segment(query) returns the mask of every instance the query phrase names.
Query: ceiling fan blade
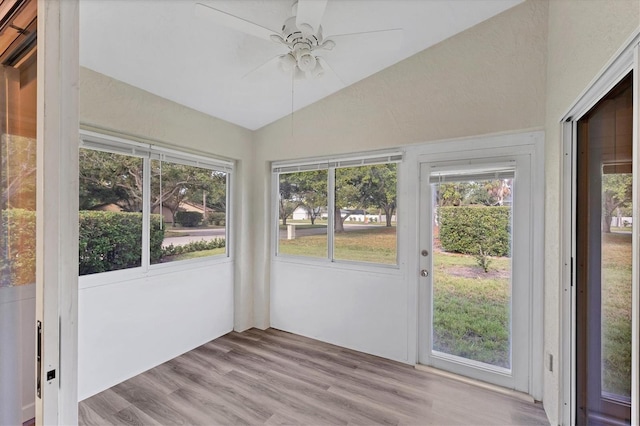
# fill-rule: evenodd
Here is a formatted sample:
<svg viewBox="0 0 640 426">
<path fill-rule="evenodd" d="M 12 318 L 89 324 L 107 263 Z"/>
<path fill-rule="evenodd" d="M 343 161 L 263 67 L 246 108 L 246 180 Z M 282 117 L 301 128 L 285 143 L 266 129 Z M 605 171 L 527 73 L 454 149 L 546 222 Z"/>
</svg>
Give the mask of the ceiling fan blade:
<svg viewBox="0 0 640 426">
<path fill-rule="evenodd" d="M 296 18 L 296 25 L 299 29 L 303 29 L 303 24 L 308 24 L 311 28 L 311 33 L 315 34 L 320 26 L 322 18 L 324 14 L 327 3 L 327 0 L 298 0 Z"/>
<path fill-rule="evenodd" d="M 249 71 L 241 77 L 242 80 L 247 79 L 252 79 L 264 77 L 268 77 L 276 71 L 279 71 L 278 68 L 281 61 L 281 55 L 277 55 L 264 63 L 256 67 Z"/>
<path fill-rule="evenodd" d="M 339 46 L 338 50 L 349 51 L 349 48 L 342 47 L 347 45 L 362 46 L 367 45 L 374 47 L 378 50 L 391 50 L 398 49 L 402 43 L 404 34 L 404 30 L 400 29 L 390 29 L 386 30 L 381 30 L 347 34 L 333 35 L 325 38 L 328 40 L 332 40 Z"/>
<path fill-rule="evenodd" d="M 320 64 L 324 72 L 324 74 L 323 78 L 326 77 L 331 78 L 331 76 L 333 76 L 344 86 L 346 86 L 346 84 L 340 76 L 340 75 L 336 73 L 334 69 L 329 65 L 325 59 L 321 57 L 317 57 L 317 60 Z"/>
<path fill-rule="evenodd" d="M 276 31 L 266 28 L 252 22 L 201 3 L 196 3 L 194 7 L 194 14 L 218 25 L 220 25 L 260 38 L 270 41 L 272 41 L 271 35 L 276 34 Z"/>
</svg>

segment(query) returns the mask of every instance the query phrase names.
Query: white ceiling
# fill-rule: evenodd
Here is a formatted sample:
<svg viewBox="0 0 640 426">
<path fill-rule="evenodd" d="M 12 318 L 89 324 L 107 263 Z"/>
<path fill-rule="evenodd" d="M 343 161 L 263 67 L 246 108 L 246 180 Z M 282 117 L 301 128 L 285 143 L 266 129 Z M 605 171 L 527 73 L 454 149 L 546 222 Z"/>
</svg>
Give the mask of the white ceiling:
<svg viewBox="0 0 640 426">
<path fill-rule="evenodd" d="M 321 54 L 340 78 L 328 74 L 318 80 L 296 80 L 292 86 L 292 78 L 276 69 L 261 69 L 251 72 L 270 59 L 286 52 L 285 46 L 210 23 L 194 13 L 194 3 L 200 2 L 274 30 L 278 30 L 291 14 L 292 0 L 82 0 L 80 4 L 80 59 L 81 65 L 173 101 L 252 130 L 257 129 L 335 92 L 520 3 L 523 0 L 329 0 L 322 22 L 324 36 L 384 29 L 403 28 L 402 41 L 391 50 L 365 44 L 343 43 Z"/>
</svg>

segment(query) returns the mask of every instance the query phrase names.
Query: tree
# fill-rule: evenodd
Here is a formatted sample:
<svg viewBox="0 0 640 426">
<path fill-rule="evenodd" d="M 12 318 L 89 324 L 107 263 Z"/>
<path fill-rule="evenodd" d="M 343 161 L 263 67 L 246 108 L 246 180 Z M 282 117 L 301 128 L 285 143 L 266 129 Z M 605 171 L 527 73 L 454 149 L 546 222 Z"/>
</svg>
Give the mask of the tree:
<svg viewBox="0 0 640 426">
<path fill-rule="evenodd" d="M 86 149 L 81 149 L 79 155 L 80 210 L 96 210 L 105 205 L 114 204 L 124 211 L 129 212 L 142 212 L 143 162 L 141 158 L 92 150 Z"/>
<path fill-rule="evenodd" d="M 296 173 L 294 176 L 297 193 L 297 197 L 302 201 L 302 205 L 309 216 L 312 225 L 315 224 L 315 220 L 321 215 L 322 209 L 327 206 L 327 170 L 318 170 Z"/>
<path fill-rule="evenodd" d="M 626 173 L 611 173 L 607 174 L 603 174 L 602 181 L 602 231 L 606 233 L 611 233 L 611 223 L 614 211 L 619 208 L 623 208 L 629 206 L 632 201 L 632 174 Z"/>
<path fill-rule="evenodd" d="M 512 179 L 497 179 L 495 180 L 456 182 L 451 182 L 439 184 L 437 189 L 438 193 L 438 206 L 444 206 L 480 205 L 491 206 L 499 206 L 504 205 L 505 198 L 511 194 Z"/>
<path fill-rule="evenodd" d="M 205 192 L 205 198 L 209 199 L 212 206 L 221 207 L 226 207 L 226 177 L 224 173 L 198 167 L 154 160 L 151 163 L 151 211 L 155 211 L 162 205 L 170 210 L 175 221 L 175 216 L 183 202 L 190 202 L 197 205 L 202 205 L 203 195 Z"/>
<path fill-rule="evenodd" d="M 386 226 L 391 228 L 392 218 L 395 211 L 397 203 L 397 182 L 396 163 L 391 164 L 387 164 L 368 166 L 365 170 L 360 190 L 363 198 L 363 204 L 367 207 L 378 207 L 384 210 L 386 218 Z"/>
<path fill-rule="evenodd" d="M 344 232 L 344 223 L 349 216 L 355 211 L 363 207 L 365 196 L 361 193 L 362 181 L 364 174 L 361 167 L 353 167 L 349 168 L 341 168 L 335 170 L 335 197 L 334 220 L 334 232 Z"/>
<path fill-rule="evenodd" d="M 143 159 L 136 157 L 85 149 L 80 149 L 80 210 L 94 210 L 106 205 L 115 204 L 123 211 L 132 212 L 142 212 L 143 168 Z M 151 160 L 151 211 L 162 206 L 168 208 L 174 216 L 183 202 L 190 202 L 201 205 L 205 193 L 206 205 L 215 210 L 226 211 L 226 173 L 194 166 Z"/>
<path fill-rule="evenodd" d="M 302 204 L 298 191 L 298 184 L 296 174 L 292 173 L 293 174 L 284 174 L 280 175 L 279 190 L 279 215 L 283 225 L 286 225 L 287 218 L 292 215 L 295 210 Z"/>
</svg>

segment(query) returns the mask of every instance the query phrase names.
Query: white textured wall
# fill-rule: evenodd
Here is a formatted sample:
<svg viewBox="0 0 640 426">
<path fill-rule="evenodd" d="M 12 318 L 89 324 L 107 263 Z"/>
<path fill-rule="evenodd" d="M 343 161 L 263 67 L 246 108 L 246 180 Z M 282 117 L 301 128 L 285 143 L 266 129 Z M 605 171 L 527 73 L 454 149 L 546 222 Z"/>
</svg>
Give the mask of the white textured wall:
<svg viewBox="0 0 640 426">
<path fill-rule="evenodd" d="M 528 1 L 370 77 L 294 114 L 293 119 L 287 117 L 256 131 L 256 176 L 254 180 L 257 206 L 268 209 L 270 177 L 268 167 L 269 161 L 364 151 L 453 138 L 544 127 L 547 3 L 543 1 Z M 256 323 L 261 326 L 282 313 L 269 311 L 269 252 L 263 248 L 269 247 L 269 216 L 256 217 L 255 302 Z M 405 286 L 397 286 L 397 293 L 408 291 Z"/>
<path fill-rule="evenodd" d="M 240 331 L 253 326 L 253 306 L 252 279 L 253 251 L 249 248 L 253 247 L 252 235 L 249 231 L 252 223 L 252 193 L 253 159 L 252 132 L 228 122 L 209 116 L 85 68 L 80 69 L 80 124 L 98 131 L 102 129 L 152 139 L 169 145 L 198 151 L 237 160 L 237 168 L 232 184 L 235 209 L 233 219 L 234 233 L 229 243 L 235 257 L 235 318 L 234 327 Z"/>
<path fill-rule="evenodd" d="M 562 151 L 560 120 L 578 97 L 623 44 L 640 25 L 640 0 L 593 0 L 585 1 L 551 0 L 549 4 L 547 93 L 546 110 L 545 177 L 545 207 L 546 211 L 545 230 L 545 351 L 554 355 L 555 360 L 559 359 L 560 301 L 561 287 L 560 218 L 561 202 L 560 197 L 561 179 L 560 172 Z M 558 424 L 560 420 L 560 380 L 562 372 L 555 368 L 555 372 L 545 372 L 545 407 L 552 424 Z"/>
<path fill-rule="evenodd" d="M 233 329 L 242 330 L 253 326 L 253 265 L 252 236 L 249 231 L 252 221 L 251 177 L 253 173 L 252 132 L 216 118 L 211 117 L 82 67 L 80 74 L 80 125 L 92 129 L 154 140 L 166 145 L 237 160 L 237 168 L 232 177 L 234 213 L 232 219 L 233 233 L 228 243 L 234 259 L 222 263 L 192 264 L 178 273 L 160 274 L 150 273 L 98 286 L 87 286 L 84 279 L 80 279 L 79 311 L 79 397 L 85 398 L 221 335 Z"/>
<path fill-rule="evenodd" d="M 81 280 L 79 295 L 78 348 L 78 397 L 82 400 L 104 390 L 229 332 L 233 327 L 233 263 L 227 262 L 204 265 L 200 263 L 168 273 L 153 273 L 133 279 L 112 282 L 105 285 L 85 286 Z"/>
</svg>

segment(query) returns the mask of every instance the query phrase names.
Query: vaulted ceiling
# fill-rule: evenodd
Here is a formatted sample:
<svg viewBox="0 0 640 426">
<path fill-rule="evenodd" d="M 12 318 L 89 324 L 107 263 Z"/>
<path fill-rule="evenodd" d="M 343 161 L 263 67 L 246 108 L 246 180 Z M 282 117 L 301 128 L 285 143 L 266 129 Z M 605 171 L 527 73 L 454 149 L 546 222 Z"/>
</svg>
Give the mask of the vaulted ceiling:
<svg viewBox="0 0 640 426">
<path fill-rule="evenodd" d="M 253 130 L 257 129 L 348 86 L 522 2 L 515 0 L 328 0 L 321 22 L 325 40 L 334 35 L 392 29 L 403 30 L 350 38 L 335 38 L 336 44 L 332 50 L 317 50 L 328 68 L 324 75 L 315 79 L 294 79 L 291 72 L 281 71 L 276 58 L 288 52 L 287 46 L 264 38 L 254 36 L 210 19 L 197 2 L 280 33 L 284 22 L 292 15 L 293 0 L 83 0 L 80 4 L 80 59 L 81 65 L 183 105 Z"/>
</svg>

